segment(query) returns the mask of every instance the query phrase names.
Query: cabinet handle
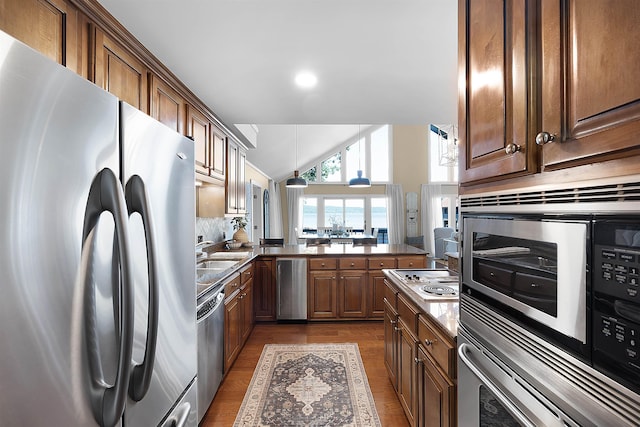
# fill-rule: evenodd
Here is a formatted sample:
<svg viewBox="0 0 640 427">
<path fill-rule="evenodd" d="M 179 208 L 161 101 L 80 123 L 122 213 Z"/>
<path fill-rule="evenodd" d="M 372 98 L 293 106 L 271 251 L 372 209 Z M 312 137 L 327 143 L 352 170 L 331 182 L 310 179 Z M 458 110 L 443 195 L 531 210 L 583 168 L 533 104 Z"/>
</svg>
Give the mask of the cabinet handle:
<svg viewBox="0 0 640 427">
<path fill-rule="evenodd" d="M 548 133 L 549 132 L 542 132 L 538 133 L 535 139 L 536 144 L 541 146 L 546 144 L 555 140 L 556 135 Z"/>
<path fill-rule="evenodd" d="M 355 264 L 353 262 L 349 265 L 351 265 L 352 268 Z"/>
<path fill-rule="evenodd" d="M 415 363 L 418 365 L 422 363 L 423 361 L 423 360 L 417 357 L 415 358 L 414 359 Z"/>
<path fill-rule="evenodd" d="M 336 279 L 335 275 L 334 277 L 333 275 L 332 279 Z"/>
<path fill-rule="evenodd" d="M 383 266 L 385 264 L 382 262 L 381 261 L 380 266 Z"/>
<path fill-rule="evenodd" d="M 395 332 L 396 331 L 400 331 L 402 329 L 398 327 L 394 327 Z"/>
<path fill-rule="evenodd" d="M 324 267 L 325 267 L 325 263 L 322 263 L 321 266 Z"/>
<path fill-rule="evenodd" d="M 520 145 L 512 143 L 509 143 L 505 148 L 506 155 L 507 154 L 514 154 L 519 151 L 521 151 L 522 147 Z"/>
<path fill-rule="evenodd" d="M 424 342 L 426 346 L 430 346 L 434 344 L 437 341 L 435 340 L 424 339 L 426 340 Z"/>
<path fill-rule="evenodd" d="M 413 265 L 413 264 L 411 261 L 409 264 L 409 267 L 412 267 Z"/>
<path fill-rule="evenodd" d="M 393 325 L 397 324 L 397 320 L 392 320 L 389 322 Z"/>
</svg>

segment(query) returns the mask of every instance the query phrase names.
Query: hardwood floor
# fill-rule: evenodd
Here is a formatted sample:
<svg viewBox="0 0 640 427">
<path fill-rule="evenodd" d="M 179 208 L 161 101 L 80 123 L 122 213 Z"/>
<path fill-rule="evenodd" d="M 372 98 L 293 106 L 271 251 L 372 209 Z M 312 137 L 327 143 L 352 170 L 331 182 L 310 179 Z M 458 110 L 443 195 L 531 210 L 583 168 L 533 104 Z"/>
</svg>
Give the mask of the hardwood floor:
<svg viewBox="0 0 640 427">
<path fill-rule="evenodd" d="M 292 324 L 260 324 L 256 325 L 249 339 L 219 389 L 212 404 L 199 427 L 222 427 L 232 426 L 245 394 L 265 343 L 328 343 L 357 342 L 382 426 L 404 427 L 409 425 L 385 370 L 383 359 L 383 351 L 384 331 L 382 322 L 350 322 L 346 323 L 328 322 L 326 323 Z"/>
</svg>

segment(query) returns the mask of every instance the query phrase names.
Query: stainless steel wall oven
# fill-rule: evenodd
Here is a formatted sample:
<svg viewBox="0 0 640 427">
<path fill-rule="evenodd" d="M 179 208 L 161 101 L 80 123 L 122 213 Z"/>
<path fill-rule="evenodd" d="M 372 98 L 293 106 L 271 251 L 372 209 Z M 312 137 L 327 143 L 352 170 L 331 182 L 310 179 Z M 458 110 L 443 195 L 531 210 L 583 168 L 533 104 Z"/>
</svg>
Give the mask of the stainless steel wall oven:
<svg viewBox="0 0 640 427">
<path fill-rule="evenodd" d="M 635 181 L 603 183 L 559 189 L 461 197 L 462 227 L 462 272 L 458 355 L 459 425 L 562 426 L 640 425 L 640 358 L 638 354 L 640 321 L 640 176 Z"/>
</svg>

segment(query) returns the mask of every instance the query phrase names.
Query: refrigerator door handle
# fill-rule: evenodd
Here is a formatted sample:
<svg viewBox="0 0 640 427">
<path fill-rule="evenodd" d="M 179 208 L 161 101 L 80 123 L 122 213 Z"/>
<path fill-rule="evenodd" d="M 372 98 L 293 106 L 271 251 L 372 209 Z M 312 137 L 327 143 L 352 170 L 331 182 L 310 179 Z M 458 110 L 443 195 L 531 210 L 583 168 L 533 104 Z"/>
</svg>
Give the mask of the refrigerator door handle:
<svg viewBox="0 0 640 427">
<path fill-rule="evenodd" d="M 90 399 L 94 417 L 101 426 L 115 426 L 122 416 L 126 400 L 131 366 L 130 362 L 133 348 L 134 304 L 131 266 L 127 235 L 127 220 L 125 202 L 121 186 L 112 170 L 105 168 L 96 175 L 90 187 L 85 213 L 83 228 L 83 250 L 87 240 L 93 233 L 102 212 L 110 212 L 114 219 L 120 271 L 119 289 L 120 301 L 113 300 L 114 309 L 119 309 L 120 316 L 119 325 L 119 342 L 117 371 L 113 385 L 107 384 L 103 378 L 100 354 L 98 348 L 99 337 L 97 332 L 94 291 L 87 289 L 84 310 L 88 361 L 91 383 Z M 92 285 L 93 281 L 88 279 L 85 283 Z"/>
<path fill-rule="evenodd" d="M 139 401 L 146 395 L 150 385 L 154 367 L 157 340 L 159 309 L 157 261 L 154 229 L 147 195 L 144 182 L 139 175 L 132 175 L 125 185 L 125 197 L 129 216 L 136 212 L 141 215 L 144 228 L 147 252 L 148 290 L 149 302 L 146 341 L 144 358 L 142 363 L 135 366 L 131 374 L 131 380 L 129 386 L 129 395 L 132 400 Z"/>
</svg>

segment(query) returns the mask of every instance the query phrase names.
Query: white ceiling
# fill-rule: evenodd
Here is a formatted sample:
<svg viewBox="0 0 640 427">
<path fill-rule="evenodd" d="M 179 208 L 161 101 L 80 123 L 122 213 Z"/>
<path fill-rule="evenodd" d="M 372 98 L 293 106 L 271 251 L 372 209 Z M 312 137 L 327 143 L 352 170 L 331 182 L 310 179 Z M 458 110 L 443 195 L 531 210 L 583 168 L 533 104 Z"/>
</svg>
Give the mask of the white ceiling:
<svg viewBox="0 0 640 427">
<path fill-rule="evenodd" d="M 268 175 L 278 180 L 290 174 L 295 167 L 295 124 L 315 125 L 298 128 L 298 165 L 309 163 L 316 156 L 326 152 L 357 133 L 357 124 L 444 124 L 457 122 L 457 0 L 98 0 L 102 5 L 136 37 L 231 128 L 236 124 L 254 124 L 258 126 L 257 149 L 248 151 L 248 160 Z M 314 89 L 302 90 L 294 85 L 294 75 L 301 70 L 310 70 L 316 73 L 319 82 Z"/>
</svg>

